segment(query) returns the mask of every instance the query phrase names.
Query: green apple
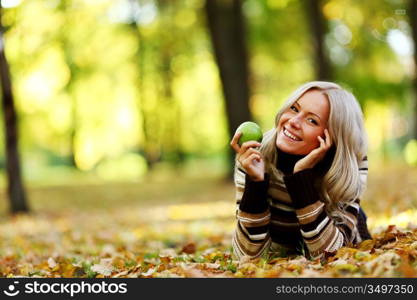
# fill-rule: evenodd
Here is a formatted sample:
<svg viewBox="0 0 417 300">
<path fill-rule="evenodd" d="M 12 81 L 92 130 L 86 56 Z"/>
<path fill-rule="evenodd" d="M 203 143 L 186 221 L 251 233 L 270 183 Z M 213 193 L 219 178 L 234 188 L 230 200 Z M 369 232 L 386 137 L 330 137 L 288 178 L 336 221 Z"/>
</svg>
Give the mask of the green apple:
<svg viewBox="0 0 417 300">
<path fill-rule="evenodd" d="M 243 132 L 238 141 L 238 144 L 241 146 L 244 142 L 251 141 L 256 141 L 261 142 L 262 140 L 263 135 L 261 129 L 259 125 L 253 122 L 243 122 L 237 129 L 236 132 Z"/>
</svg>

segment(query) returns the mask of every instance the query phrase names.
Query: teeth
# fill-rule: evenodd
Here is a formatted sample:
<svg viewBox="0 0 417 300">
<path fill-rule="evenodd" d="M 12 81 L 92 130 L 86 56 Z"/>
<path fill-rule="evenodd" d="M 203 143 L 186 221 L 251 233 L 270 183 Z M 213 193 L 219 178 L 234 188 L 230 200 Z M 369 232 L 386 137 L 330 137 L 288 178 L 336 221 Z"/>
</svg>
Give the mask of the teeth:
<svg viewBox="0 0 417 300">
<path fill-rule="evenodd" d="M 283 130 L 285 131 L 283 131 L 286 136 L 296 141 L 298 141 L 300 140 L 285 129 Z"/>
</svg>

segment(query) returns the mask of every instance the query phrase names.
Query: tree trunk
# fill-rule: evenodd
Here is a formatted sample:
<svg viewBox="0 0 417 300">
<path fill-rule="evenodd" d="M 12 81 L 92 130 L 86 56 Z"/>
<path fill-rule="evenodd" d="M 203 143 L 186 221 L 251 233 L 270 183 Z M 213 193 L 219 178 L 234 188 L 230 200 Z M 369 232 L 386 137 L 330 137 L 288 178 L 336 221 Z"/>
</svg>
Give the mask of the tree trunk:
<svg viewBox="0 0 417 300">
<path fill-rule="evenodd" d="M 178 32 L 175 22 L 174 15 L 176 7 L 174 1 L 166 0 L 158 0 L 157 2 L 161 17 L 160 23 L 159 52 L 159 72 L 162 80 L 161 85 L 161 98 L 164 105 L 164 110 L 163 121 L 165 125 L 162 133 L 163 149 L 167 160 L 173 164 L 178 169 L 180 169 L 185 158 L 182 148 L 181 116 L 180 109 L 181 109 L 179 101 L 176 97 L 173 89 L 174 75 L 172 71 L 172 64 L 176 51 L 175 45 L 177 42 Z M 171 27 L 168 34 L 166 30 L 170 25 Z"/>
<path fill-rule="evenodd" d="M 8 193 L 10 204 L 10 213 L 24 212 L 28 212 L 29 208 L 27 204 L 25 192 L 22 181 L 21 174 L 20 160 L 18 152 L 18 125 L 17 116 L 15 108 L 10 75 L 9 68 L 5 54 L 5 46 L 3 34 L 2 15 L 2 9 L 0 5 L 0 76 L 2 91 L 2 104 L 4 116 L 5 131 L 6 161 L 6 168 L 8 184 Z"/>
<path fill-rule="evenodd" d="M 173 75 L 171 70 L 172 58 L 171 47 L 170 43 L 164 42 L 161 46 L 160 52 L 162 85 L 162 96 L 166 112 L 164 115 L 164 121 L 167 125 L 164 132 L 163 137 L 165 149 L 165 153 L 168 154 L 169 159 L 178 169 L 184 161 L 184 156 L 181 147 L 181 117 L 179 104 L 173 92 Z"/>
<path fill-rule="evenodd" d="M 216 61 L 218 66 L 226 105 L 226 112 L 228 124 L 229 135 L 231 139 L 236 129 L 241 123 L 252 119 L 249 109 L 249 99 L 250 95 L 249 84 L 249 78 L 248 57 L 245 39 L 245 29 L 244 18 L 242 12 L 242 0 L 206 0 L 205 5 L 207 20 Z M 234 157 L 234 153 L 228 146 L 229 152 L 229 178 L 233 171 Z"/>
<path fill-rule="evenodd" d="M 145 65 L 145 57 L 144 38 L 141 33 L 140 25 L 135 22 L 131 24 L 134 31 L 137 36 L 138 44 L 137 52 L 136 52 L 138 72 L 137 82 L 139 97 L 138 106 L 138 110 L 141 114 L 142 124 L 142 128 L 144 136 L 144 143 L 140 148 L 140 150 L 143 154 L 147 164 L 148 169 L 152 170 L 154 166 L 160 159 L 160 151 L 159 147 L 152 137 L 152 133 L 150 132 L 150 128 L 151 121 L 149 117 L 146 109 L 145 101 L 146 103 L 145 94 L 145 83 L 144 85 L 145 77 L 145 73 L 144 69 Z"/>
<path fill-rule="evenodd" d="M 314 58 L 315 64 L 316 80 L 331 80 L 331 73 L 330 64 L 326 55 L 324 40 L 324 36 L 326 32 L 326 21 L 322 13 L 322 0 L 307 0 L 303 1 L 308 20 L 311 31 L 312 41 L 314 49 Z"/>
<path fill-rule="evenodd" d="M 146 59 L 145 54 L 145 39 L 142 33 L 140 25 L 137 21 L 137 17 L 134 15 L 135 9 L 134 9 L 136 2 L 141 6 L 143 1 L 137 0 L 129 0 L 130 2 L 132 14 L 131 17 L 131 21 L 129 27 L 136 36 L 138 46 L 135 55 L 137 59 L 136 63 L 138 70 L 138 75 L 136 78 L 136 82 L 139 96 L 139 100 L 137 103 L 138 113 L 142 120 L 142 127 L 144 138 L 143 144 L 138 146 L 138 150 L 144 157 L 147 164 L 148 170 L 152 170 L 154 166 L 161 158 L 161 151 L 155 132 L 157 127 L 158 117 L 155 117 L 153 113 L 148 111 L 146 103 L 145 82 L 146 79 L 145 64 Z M 153 128 L 154 132 L 151 132 Z"/>
<path fill-rule="evenodd" d="M 412 38 L 414 46 L 414 77 L 412 78 L 413 94 L 413 100 L 412 107 L 413 105 L 412 114 L 412 121 L 413 125 L 411 134 L 412 138 L 417 139 L 417 0 L 410 0 L 409 13 L 409 21 L 412 33 Z"/>
<path fill-rule="evenodd" d="M 79 71 L 72 57 L 71 48 L 71 44 L 70 40 L 68 36 L 71 29 L 71 24 L 70 5 L 68 0 L 62 0 L 58 7 L 64 17 L 64 24 L 59 35 L 63 53 L 64 54 L 65 62 L 69 70 L 69 79 L 65 87 L 65 91 L 70 98 L 71 104 L 71 126 L 70 131 L 68 135 L 69 141 L 68 140 L 69 163 L 72 167 L 77 168 L 75 156 L 75 140 L 77 133 L 77 105 L 74 92 L 74 88 L 76 75 Z"/>
</svg>

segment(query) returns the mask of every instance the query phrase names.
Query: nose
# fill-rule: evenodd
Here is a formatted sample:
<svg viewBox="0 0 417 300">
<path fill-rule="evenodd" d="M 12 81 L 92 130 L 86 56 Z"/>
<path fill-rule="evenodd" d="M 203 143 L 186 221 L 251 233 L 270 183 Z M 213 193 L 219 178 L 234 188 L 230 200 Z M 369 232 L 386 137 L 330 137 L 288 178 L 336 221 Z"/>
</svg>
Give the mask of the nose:
<svg viewBox="0 0 417 300">
<path fill-rule="evenodd" d="M 300 117 L 301 116 L 298 115 L 294 116 L 290 119 L 289 118 L 288 122 L 292 127 L 299 129 L 300 127 L 300 121 L 301 123 Z"/>
</svg>

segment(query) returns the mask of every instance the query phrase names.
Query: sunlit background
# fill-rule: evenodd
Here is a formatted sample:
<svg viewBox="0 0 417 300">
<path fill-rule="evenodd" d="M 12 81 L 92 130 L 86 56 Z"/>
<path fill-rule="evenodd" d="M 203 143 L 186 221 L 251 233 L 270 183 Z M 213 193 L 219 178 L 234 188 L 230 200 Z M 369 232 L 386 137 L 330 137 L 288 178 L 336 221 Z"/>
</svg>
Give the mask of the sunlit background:
<svg viewBox="0 0 417 300">
<path fill-rule="evenodd" d="M 223 178 L 231 167 L 227 155 L 230 137 L 228 130 L 222 88 L 205 17 L 203 0 L 160 1 L 152 0 L 2 0 L 6 55 L 11 69 L 12 81 L 19 121 L 19 144 L 24 182 L 28 187 L 118 183 L 125 182 L 144 184 L 150 181 L 196 178 Z M 417 143 L 412 133 L 416 96 L 411 84 L 416 72 L 413 60 L 414 48 L 406 7 L 407 1 L 395 0 L 378 1 L 331 0 L 323 2 L 322 12 L 329 27 L 324 40 L 334 79 L 355 94 L 363 108 L 369 140 L 370 179 L 369 210 L 375 209 L 373 190 L 380 191 L 378 175 L 389 181 L 391 168 L 399 166 L 406 177 L 415 178 L 412 172 L 417 164 Z M 276 112 L 288 95 L 300 84 L 315 79 L 313 45 L 304 7 L 296 0 L 244 0 L 243 4 L 250 69 L 250 112 L 265 132 L 272 127 Z M 410 186 L 411 194 L 395 214 L 406 213 L 409 220 L 415 217 L 416 196 Z M 4 130 L 1 130 L 0 167 L 2 190 L 6 188 L 4 144 Z M 224 201 L 220 210 L 208 207 L 196 209 L 228 215 L 232 209 L 226 210 L 223 205 L 233 206 L 233 199 L 214 199 Z M 402 189 L 399 182 L 394 191 Z"/>
</svg>

